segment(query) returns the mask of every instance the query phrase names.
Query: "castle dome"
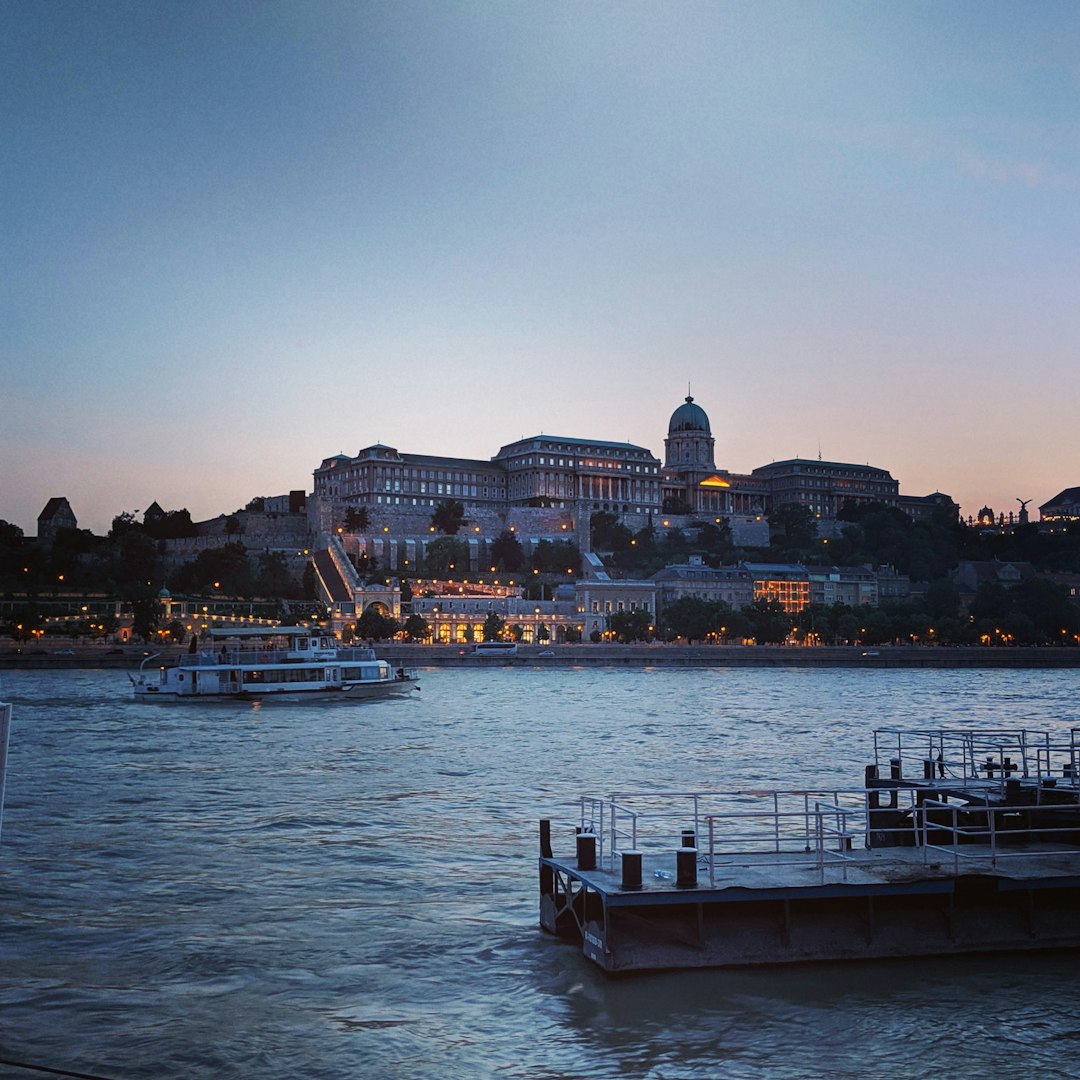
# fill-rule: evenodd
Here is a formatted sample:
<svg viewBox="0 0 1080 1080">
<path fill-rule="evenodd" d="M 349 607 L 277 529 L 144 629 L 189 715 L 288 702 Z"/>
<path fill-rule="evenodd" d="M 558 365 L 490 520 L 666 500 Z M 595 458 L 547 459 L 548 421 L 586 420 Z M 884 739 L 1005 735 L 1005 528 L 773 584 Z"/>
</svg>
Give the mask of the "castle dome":
<svg viewBox="0 0 1080 1080">
<path fill-rule="evenodd" d="M 678 407 L 672 415 L 669 424 L 669 434 L 686 431 L 703 432 L 707 434 L 711 434 L 708 416 L 700 406 L 694 403 L 693 397 L 688 395 L 683 404 Z"/>
</svg>

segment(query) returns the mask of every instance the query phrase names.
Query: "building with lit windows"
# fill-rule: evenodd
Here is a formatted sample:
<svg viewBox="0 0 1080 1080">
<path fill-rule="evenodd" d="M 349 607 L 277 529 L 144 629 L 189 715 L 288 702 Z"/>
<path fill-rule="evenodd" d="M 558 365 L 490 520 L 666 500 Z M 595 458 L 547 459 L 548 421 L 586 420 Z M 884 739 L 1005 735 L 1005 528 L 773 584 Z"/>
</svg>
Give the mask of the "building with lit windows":
<svg viewBox="0 0 1080 1080">
<path fill-rule="evenodd" d="M 656 616 L 656 585 L 651 581 L 615 580 L 589 580 L 579 581 L 574 589 L 578 617 L 586 641 L 596 634 L 603 636 L 611 630 L 611 615 L 624 612 L 644 612 L 654 621 Z"/>
<path fill-rule="evenodd" d="M 684 513 L 730 518 L 734 516 L 759 517 L 764 514 L 769 493 L 767 484 L 757 478 L 717 469 L 714 458 L 715 443 L 708 416 L 689 394 L 671 416 L 666 439 L 662 491 L 664 511 L 669 514 Z"/>
<path fill-rule="evenodd" d="M 380 443 L 364 448 L 352 457 L 342 454 L 324 459 L 315 471 L 311 515 L 319 531 L 338 531 L 349 508 L 364 508 L 379 524 L 379 536 L 412 538 L 422 546 L 433 508 L 446 499 L 462 502 L 477 538 L 483 539 L 513 525 L 522 537 L 574 536 L 583 552 L 589 549 L 588 519 L 591 512 L 614 512 L 632 529 L 644 528 L 659 516 L 707 519 L 730 526 L 734 542 L 748 548 L 768 545 L 767 511 L 791 503 L 806 507 L 821 521 L 835 520 L 843 509 L 874 502 L 901 508 L 915 517 L 924 517 L 944 507 L 959 510 L 948 496 L 902 497 L 889 471 L 871 466 L 801 459 L 774 462 L 742 475 L 715 466 L 715 442 L 707 413 L 689 394 L 670 416 L 662 463 L 646 448 L 630 443 L 540 434 L 505 445 L 489 460 L 410 454 Z"/>
<path fill-rule="evenodd" d="M 501 448 L 493 461 L 505 471 L 507 499 L 510 505 L 564 507 L 586 504 L 593 509 L 640 515 L 659 512 L 661 508 L 660 483 L 660 461 L 646 449 L 632 444 L 556 436 L 537 436 L 519 440 Z"/>
<path fill-rule="evenodd" d="M 805 566 L 794 564 L 743 563 L 742 567 L 748 574 L 751 580 L 754 601 L 773 601 L 780 604 L 786 613 L 793 614 L 801 611 L 810 604 L 810 576 Z"/>
<path fill-rule="evenodd" d="M 505 469 L 495 462 L 460 458 L 405 454 L 390 446 L 377 444 L 361 450 L 352 458 L 342 454 L 325 459 L 314 472 L 314 494 L 324 500 L 344 505 L 376 507 L 382 506 L 431 507 L 444 500 L 451 499 L 472 505 L 501 507 L 507 502 L 507 475 Z"/>
<path fill-rule="evenodd" d="M 657 605 L 661 613 L 668 604 L 687 597 L 695 597 L 711 602 L 722 602 L 732 610 L 739 610 L 749 606 L 753 600 L 753 584 L 749 573 L 740 566 L 713 567 L 704 563 L 700 556 L 691 556 L 689 563 L 668 565 L 651 576 L 657 590 Z"/>
<path fill-rule="evenodd" d="M 1050 531 L 1062 530 L 1071 524 L 1080 521 L 1080 487 L 1073 487 L 1063 491 L 1048 502 L 1040 506 L 1040 524 Z"/>
<path fill-rule="evenodd" d="M 828 607 L 838 603 L 853 607 L 864 606 L 879 607 L 879 590 L 878 575 L 866 567 L 806 566 L 810 584 L 810 604 Z"/>
<path fill-rule="evenodd" d="M 887 470 L 868 466 L 797 458 L 773 463 L 754 469 L 752 475 L 767 485 L 770 506 L 796 504 L 807 507 L 818 519 L 836 519 L 845 506 L 852 507 L 873 502 L 894 506 L 898 505 L 899 485 Z"/>
</svg>

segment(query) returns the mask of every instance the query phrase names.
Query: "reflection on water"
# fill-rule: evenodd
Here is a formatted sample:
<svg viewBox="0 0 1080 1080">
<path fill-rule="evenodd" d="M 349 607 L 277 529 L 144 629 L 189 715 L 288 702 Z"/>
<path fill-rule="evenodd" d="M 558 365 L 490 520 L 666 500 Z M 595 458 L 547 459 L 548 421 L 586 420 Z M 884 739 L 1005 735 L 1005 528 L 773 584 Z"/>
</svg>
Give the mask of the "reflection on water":
<svg viewBox="0 0 1080 1080">
<path fill-rule="evenodd" d="M 662 974 L 608 981 L 572 948 L 537 931 L 536 828 L 541 816 L 565 821 L 581 791 L 859 783 L 874 726 L 1069 727 L 1075 680 L 1070 672 L 725 670 L 558 671 L 503 668 L 427 671 L 422 694 L 408 700 L 332 707 L 138 706 L 124 699 L 126 679 L 111 672 L 5 673 L 5 692 L 16 701 L 0 870 L 0 1056 L 123 1078 L 201 1077 L 728 1077 L 1072 1075 L 1080 1029 L 1072 957 L 1035 956 Z"/>
</svg>

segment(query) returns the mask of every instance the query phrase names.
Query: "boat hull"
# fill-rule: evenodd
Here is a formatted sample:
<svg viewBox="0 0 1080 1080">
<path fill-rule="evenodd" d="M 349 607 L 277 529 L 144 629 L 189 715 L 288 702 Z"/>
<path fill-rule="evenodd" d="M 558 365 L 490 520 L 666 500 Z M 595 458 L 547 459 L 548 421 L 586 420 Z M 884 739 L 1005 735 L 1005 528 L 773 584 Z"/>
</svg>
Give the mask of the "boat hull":
<svg viewBox="0 0 1080 1080">
<path fill-rule="evenodd" d="M 346 686 L 299 690 L 269 688 L 226 693 L 182 693 L 160 687 L 135 685 L 134 696 L 136 701 L 153 704 L 228 702 L 294 704 L 376 700 L 407 697 L 421 688 L 413 678 Z"/>
</svg>

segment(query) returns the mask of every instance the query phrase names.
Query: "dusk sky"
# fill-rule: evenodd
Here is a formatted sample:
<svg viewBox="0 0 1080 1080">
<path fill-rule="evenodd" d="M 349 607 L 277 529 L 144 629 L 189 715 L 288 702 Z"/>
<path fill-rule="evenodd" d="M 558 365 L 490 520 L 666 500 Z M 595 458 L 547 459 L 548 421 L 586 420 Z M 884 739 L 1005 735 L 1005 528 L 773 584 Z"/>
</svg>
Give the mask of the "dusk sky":
<svg viewBox="0 0 1080 1080">
<path fill-rule="evenodd" d="M 485 3 L 0 0 L 2 287 L 0 294 L 0 516 L 31 534 L 49 496 L 68 496 L 81 527 L 104 533 L 116 513 L 187 507 L 196 521 L 238 509 L 255 496 L 309 489 L 321 458 L 383 441 L 407 452 L 490 459 L 509 440 L 541 433 L 635 442 L 661 457 L 668 420 L 689 389 L 711 418 L 718 466 L 737 472 L 798 455 L 886 467 L 906 494 L 951 493 L 965 513 L 1035 507 L 1080 480 L 1080 7 L 1074 2 Z"/>
</svg>

